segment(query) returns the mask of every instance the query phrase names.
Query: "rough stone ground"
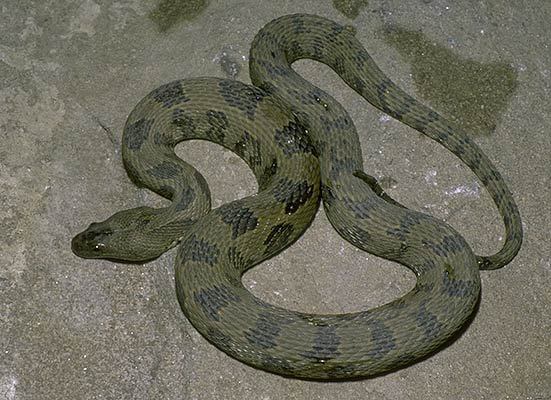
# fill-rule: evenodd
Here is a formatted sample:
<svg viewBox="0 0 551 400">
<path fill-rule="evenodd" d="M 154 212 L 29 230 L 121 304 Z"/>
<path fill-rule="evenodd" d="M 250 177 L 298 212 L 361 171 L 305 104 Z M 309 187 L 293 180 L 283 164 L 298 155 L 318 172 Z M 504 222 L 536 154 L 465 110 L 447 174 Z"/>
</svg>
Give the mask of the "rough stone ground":
<svg viewBox="0 0 551 400">
<path fill-rule="evenodd" d="M 551 399 L 551 265 L 549 245 L 551 186 L 551 56 L 549 27 L 551 5 L 548 1 L 516 2 L 505 1 L 369 0 L 353 21 L 337 11 L 329 1 L 265 1 L 241 0 L 185 2 L 190 9 L 173 0 L 159 5 L 153 0 L 89 0 L 61 1 L 3 0 L 0 5 L 0 367 L 0 399 L 425 399 Z M 320 383 L 286 379 L 247 367 L 214 348 L 193 329 L 179 309 L 173 287 L 173 252 L 142 266 L 78 259 L 70 251 L 70 238 L 92 221 L 103 219 L 116 210 L 145 203 L 162 204 L 155 196 L 137 189 L 128 180 L 121 163 L 119 143 L 126 116 L 139 99 L 156 86 L 174 79 L 201 75 L 234 76 L 247 82 L 247 51 L 257 29 L 275 17 L 292 12 L 314 12 L 356 26 L 360 40 L 390 77 L 416 96 L 475 130 L 475 139 L 506 177 L 522 212 L 526 239 L 518 257 L 504 269 L 482 273 L 483 295 L 476 318 L 460 338 L 429 359 L 402 370 L 370 380 L 338 383 Z M 366 171 L 382 179 L 390 193 L 406 205 L 441 217 L 462 232 L 478 253 L 498 249 L 503 231 L 495 208 L 474 177 L 456 158 L 431 141 L 373 109 L 346 87 L 331 70 L 313 62 L 299 62 L 296 69 L 340 100 L 353 116 L 361 136 Z M 389 301 L 414 286 L 414 276 L 404 268 L 356 250 L 335 233 L 321 212 L 308 233 L 292 248 L 248 273 L 243 280 L 257 296 L 283 306 L 310 312 L 354 311 Z M 180 154 L 200 168 L 211 185 L 215 206 L 256 191 L 254 179 L 240 158 L 213 145 L 199 142 L 181 145 Z"/>
</svg>

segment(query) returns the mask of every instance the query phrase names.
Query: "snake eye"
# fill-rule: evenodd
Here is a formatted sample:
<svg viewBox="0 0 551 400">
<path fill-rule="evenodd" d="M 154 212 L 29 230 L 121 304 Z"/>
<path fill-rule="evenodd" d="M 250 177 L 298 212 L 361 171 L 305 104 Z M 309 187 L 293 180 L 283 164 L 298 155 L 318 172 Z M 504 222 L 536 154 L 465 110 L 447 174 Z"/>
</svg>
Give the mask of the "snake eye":
<svg viewBox="0 0 551 400">
<path fill-rule="evenodd" d="M 95 252 L 99 252 L 103 251 L 106 247 L 107 246 L 103 243 L 98 243 L 94 245 L 93 250 Z"/>
</svg>

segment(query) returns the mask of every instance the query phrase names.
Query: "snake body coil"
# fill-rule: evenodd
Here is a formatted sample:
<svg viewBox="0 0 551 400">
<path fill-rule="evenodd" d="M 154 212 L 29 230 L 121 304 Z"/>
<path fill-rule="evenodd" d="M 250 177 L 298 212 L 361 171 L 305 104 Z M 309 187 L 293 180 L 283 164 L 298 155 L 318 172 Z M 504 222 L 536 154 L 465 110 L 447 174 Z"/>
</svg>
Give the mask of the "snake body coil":
<svg viewBox="0 0 551 400">
<path fill-rule="evenodd" d="M 83 257 L 136 261 L 152 259 L 179 243 L 176 261 L 176 290 L 182 309 L 195 328 L 217 347 L 233 357 L 255 367 L 284 375 L 314 379 L 338 379 L 371 376 L 403 366 L 432 353 L 458 331 L 472 313 L 480 293 L 479 269 L 496 269 L 510 262 L 520 248 L 522 232 L 518 210 L 500 174 L 469 137 L 446 120 L 399 89 L 379 69 L 354 36 L 354 30 L 321 17 L 300 14 L 281 17 L 267 24 L 255 37 L 250 55 L 251 86 L 235 81 L 212 78 L 198 78 L 172 82 L 153 91 L 138 104 L 128 118 L 123 137 L 123 157 L 128 174 L 139 185 L 148 187 L 173 201 L 169 207 L 162 209 L 143 207 L 119 212 L 102 223 L 95 223 L 72 240 L 73 251 Z M 453 228 L 435 218 L 406 208 L 385 195 L 372 177 L 362 173 L 362 158 L 358 137 L 350 117 L 338 102 L 291 70 L 291 64 L 302 57 L 326 63 L 371 104 L 444 145 L 466 163 L 486 187 L 503 217 L 506 233 L 503 249 L 489 257 L 476 256 L 462 237 Z M 405 265 L 416 274 L 417 284 L 406 296 L 372 310 L 338 315 L 320 315 L 296 312 L 273 306 L 253 296 L 240 282 L 244 271 L 282 251 L 303 233 L 315 215 L 321 196 L 329 221 L 346 240 L 365 251 Z M 206 139 L 236 152 L 252 169 L 260 187 L 257 194 L 210 210 L 209 189 L 200 174 L 174 154 L 174 145 L 188 139 Z"/>
</svg>

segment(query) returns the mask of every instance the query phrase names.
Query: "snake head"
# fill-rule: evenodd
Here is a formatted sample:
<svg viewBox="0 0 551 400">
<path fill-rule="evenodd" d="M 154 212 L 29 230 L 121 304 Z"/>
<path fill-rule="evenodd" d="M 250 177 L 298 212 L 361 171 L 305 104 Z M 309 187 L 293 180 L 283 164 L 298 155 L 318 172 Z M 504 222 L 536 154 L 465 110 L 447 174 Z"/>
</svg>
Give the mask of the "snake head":
<svg viewBox="0 0 551 400">
<path fill-rule="evenodd" d="M 106 250 L 108 249 L 109 239 L 113 233 L 113 231 L 109 226 L 105 226 L 105 223 L 91 223 L 86 230 L 78 234 L 72 239 L 71 246 L 73 253 L 82 258 L 105 258 Z"/>
<path fill-rule="evenodd" d="M 158 213 L 157 209 L 146 207 L 140 207 L 118 212 L 104 221 L 91 223 L 87 229 L 79 233 L 72 239 L 71 246 L 73 253 L 81 258 L 94 259 L 106 259 L 114 261 L 134 263 L 148 261 L 156 258 L 173 246 L 174 239 L 167 238 L 158 234 L 159 228 L 154 221 Z"/>
</svg>

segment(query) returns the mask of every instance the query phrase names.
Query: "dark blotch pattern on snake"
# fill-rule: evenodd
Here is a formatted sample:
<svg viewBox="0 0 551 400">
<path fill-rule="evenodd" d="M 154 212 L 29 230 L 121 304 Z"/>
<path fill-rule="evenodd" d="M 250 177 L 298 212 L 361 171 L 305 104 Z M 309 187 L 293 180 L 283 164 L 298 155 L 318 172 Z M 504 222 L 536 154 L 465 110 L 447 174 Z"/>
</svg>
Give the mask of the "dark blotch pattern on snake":
<svg viewBox="0 0 551 400">
<path fill-rule="evenodd" d="M 281 17 L 267 24 L 255 37 L 250 53 L 251 85 L 215 78 L 196 78 L 170 82 L 151 92 L 137 105 L 128 118 L 123 137 L 123 161 L 132 181 L 172 200 L 167 208 L 142 207 L 119 212 L 102 223 L 95 223 L 72 240 L 73 251 L 81 257 L 136 261 L 151 260 L 179 243 L 176 261 L 176 290 L 182 310 L 197 330 L 222 351 L 252 366 L 283 375 L 314 379 L 342 379 L 372 376 L 407 365 L 435 351 L 464 325 L 478 301 L 480 290 L 479 269 L 496 269 L 510 262 L 521 247 L 522 231 L 518 210 L 500 174 L 472 140 L 450 122 L 398 88 L 376 65 L 355 37 L 353 29 L 320 17 L 300 14 Z M 491 256 L 476 256 L 460 234 L 439 219 L 411 210 L 390 198 L 372 177 L 362 172 L 362 155 L 354 125 L 343 107 L 331 97 L 296 74 L 290 65 L 299 58 L 311 58 L 332 67 L 347 84 L 377 108 L 430 137 L 458 156 L 481 179 L 503 218 L 506 234 L 502 250 Z M 402 298 L 371 310 L 339 315 L 318 315 L 296 312 L 273 306 L 253 296 L 241 283 L 241 275 L 249 268 L 273 256 L 294 242 L 309 227 L 321 199 L 331 224 L 347 240 L 361 249 L 408 266 L 417 276 L 416 286 Z M 237 153 L 246 161 L 258 180 L 259 192 L 211 211 L 209 190 L 201 174 L 174 154 L 174 145 L 186 139 L 207 139 Z"/>
</svg>

